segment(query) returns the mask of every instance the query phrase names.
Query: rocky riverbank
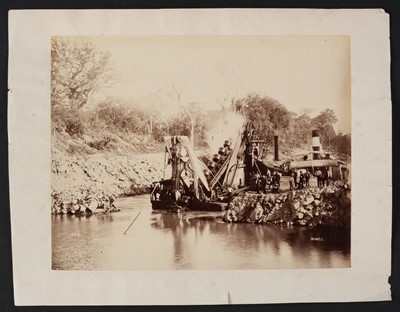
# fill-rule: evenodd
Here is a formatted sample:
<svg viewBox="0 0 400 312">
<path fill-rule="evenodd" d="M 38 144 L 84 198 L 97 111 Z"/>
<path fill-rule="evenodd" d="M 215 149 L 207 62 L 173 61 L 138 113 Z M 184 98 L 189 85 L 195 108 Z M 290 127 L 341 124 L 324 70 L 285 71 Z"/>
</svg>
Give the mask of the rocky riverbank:
<svg viewBox="0 0 400 312">
<path fill-rule="evenodd" d="M 223 218 L 224 222 L 266 223 L 308 226 L 325 225 L 329 226 L 349 228 L 351 219 L 351 193 L 348 185 L 339 183 L 336 183 L 323 188 L 314 187 L 306 189 L 287 191 L 279 193 L 258 194 L 254 192 L 249 192 L 240 194 L 231 201 Z"/>
<path fill-rule="evenodd" d="M 132 196 L 150 192 L 152 183 L 163 177 L 163 153 L 151 153 L 149 154 L 124 155 L 106 154 L 100 154 L 81 156 L 70 156 L 66 157 L 53 155 L 51 171 L 52 177 L 52 201 L 51 212 L 57 214 L 64 214 L 99 213 L 118 211 L 114 204 L 114 200 L 120 196 Z M 300 190 L 286 191 L 278 193 L 259 194 L 255 192 L 242 193 L 232 199 L 223 218 L 225 222 L 267 223 L 309 226 L 323 225 L 350 228 L 351 194 L 348 184 L 336 183 L 324 188 L 312 187 Z"/>
<path fill-rule="evenodd" d="M 80 212 L 113 211 L 113 199 L 120 196 L 130 196 L 142 194 L 150 191 L 151 184 L 162 177 L 163 165 L 163 153 L 153 153 L 155 154 L 135 155 L 100 154 L 81 156 L 70 156 L 66 157 L 53 155 L 51 167 L 52 183 L 52 213 L 76 213 Z"/>
</svg>

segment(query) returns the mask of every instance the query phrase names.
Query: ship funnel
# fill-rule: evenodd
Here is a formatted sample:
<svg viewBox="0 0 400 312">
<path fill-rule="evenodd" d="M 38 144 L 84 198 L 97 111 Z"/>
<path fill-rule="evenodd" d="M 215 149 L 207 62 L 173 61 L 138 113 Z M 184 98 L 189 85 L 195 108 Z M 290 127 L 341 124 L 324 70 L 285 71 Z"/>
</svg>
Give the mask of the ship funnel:
<svg viewBox="0 0 400 312">
<path fill-rule="evenodd" d="M 312 130 L 312 143 L 313 155 L 313 159 L 316 160 L 321 159 L 321 145 L 320 141 L 319 130 Z"/>
<path fill-rule="evenodd" d="M 279 161 L 279 148 L 278 139 L 278 135 L 275 135 L 274 138 L 274 159 L 275 161 Z"/>
</svg>

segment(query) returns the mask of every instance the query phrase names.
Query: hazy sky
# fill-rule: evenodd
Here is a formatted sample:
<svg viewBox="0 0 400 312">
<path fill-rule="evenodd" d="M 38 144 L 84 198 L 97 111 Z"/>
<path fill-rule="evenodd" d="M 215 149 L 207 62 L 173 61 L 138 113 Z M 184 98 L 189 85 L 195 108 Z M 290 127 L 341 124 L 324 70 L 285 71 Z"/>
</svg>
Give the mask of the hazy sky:
<svg viewBox="0 0 400 312">
<path fill-rule="evenodd" d="M 155 97 L 160 99 L 160 106 L 168 103 L 172 84 L 180 91 L 184 102 L 197 102 L 209 108 L 219 108 L 218 103 L 228 105 L 232 97 L 239 98 L 253 92 L 277 99 L 291 111 L 298 112 L 305 108 L 312 108 L 315 114 L 326 108 L 333 108 L 339 120 L 336 126 L 346 133 L 351 131 L 350 112 L 351 103 L 350 50 L 350 39 L 346 36 L 157 36 L 113 37 L 105 36 L 89 38 L 101 49 L 108 50 L 112 55 L 112 62 L 115 66 L 119 81 L 113 87 L 103 91 L 103 95 L 110 95 L 124 98 L 133 97 L 138 98 Z"/>
</svg>

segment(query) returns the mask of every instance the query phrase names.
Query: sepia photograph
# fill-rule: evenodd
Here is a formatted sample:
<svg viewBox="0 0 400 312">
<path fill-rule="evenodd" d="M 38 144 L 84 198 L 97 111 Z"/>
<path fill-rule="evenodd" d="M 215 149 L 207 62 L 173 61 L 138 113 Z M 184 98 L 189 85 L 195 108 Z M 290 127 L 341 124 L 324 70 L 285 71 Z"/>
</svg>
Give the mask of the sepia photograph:
<svg viewBox="0 0 400 312">
<path fill-rule="evenodd" d="M 14 301 L 16 305 L 70 305 L 74 306 L 99 305 L 193 305 L 381 301 L 391 300 L 392 196 L 392 147 L 389 14 L 380 9 L 361 10 L 275 9 L 189 9 L 151 10 L 10 10 L 9 15 L 8 125 L 10 210 Z"/>
<path fill-rule="evenodd" d="M 51 270 L 229 270 L 320 269 L 351 268 L 352 165 L 351 120 L 351 37 L 344 35 L 241 35 L 77 36 L 53 35 L 50 40 L 51 160 L 51 199 L 47 210 L 51 221 Z"/>
</svg>

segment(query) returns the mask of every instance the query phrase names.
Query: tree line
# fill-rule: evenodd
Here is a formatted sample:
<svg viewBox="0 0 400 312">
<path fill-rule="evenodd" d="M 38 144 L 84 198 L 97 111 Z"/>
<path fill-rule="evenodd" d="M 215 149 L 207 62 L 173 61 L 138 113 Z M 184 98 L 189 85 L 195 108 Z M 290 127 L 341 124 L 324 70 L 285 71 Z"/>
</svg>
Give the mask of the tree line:
<svg viewBox="0 0 400 312">
<path fill-rule="evenodd" d="M 344 136 L 335 132 L 334 126 L 337 121 L 334 111 L 328 108 L 324 110 L 314 117 L 310 117 L 310 110 L 305 109 L 299 114 L 291 113 L 282 103 L 270 97 L 252 93 L 243 98 L 231 100 L 230 107 L 213 110 L 204 110 L 200 104 L 195 102 L 183 103 L 178 90 L 173 86 L 171 97 L 182 109 L 174 114 L 165 114 L 165 111 L 158 109 L 156 103 L 152 106 L 136 103 L 128 99 L 109 98 L 95 103 L 93 95 L 98 91 L 111 85 L 116 79 L 112 67 L 110 54 L 100 51 L 89 40 L 64 37 L 53 37 L 51 43 L 51 93 L 52 125 L 53 131 L 65 132 L 72 136 L 81 136 L 92 131 L 107 131 L 122 134 L 133 134 L 146 137 L 155 141 L 162 142 L 164 136 L 173 135 L 188 135 L 196 146 L 205 146 L 207 142 L 207 130 L 224 116 L 226 110 L 231 110 L 243 115 L 246 120 L 252 122 L 260 138 L 265 140 L 267 144 L 272 145 L 273 135 L 279 135 L 281 147 L 289 152 L 295 148 L 311 148 L 311 129 L 320 129 L 321 141 L 323 149 L 345 155 L 351 155 L 351 144 L 349 135 Z"/>
</svg>

